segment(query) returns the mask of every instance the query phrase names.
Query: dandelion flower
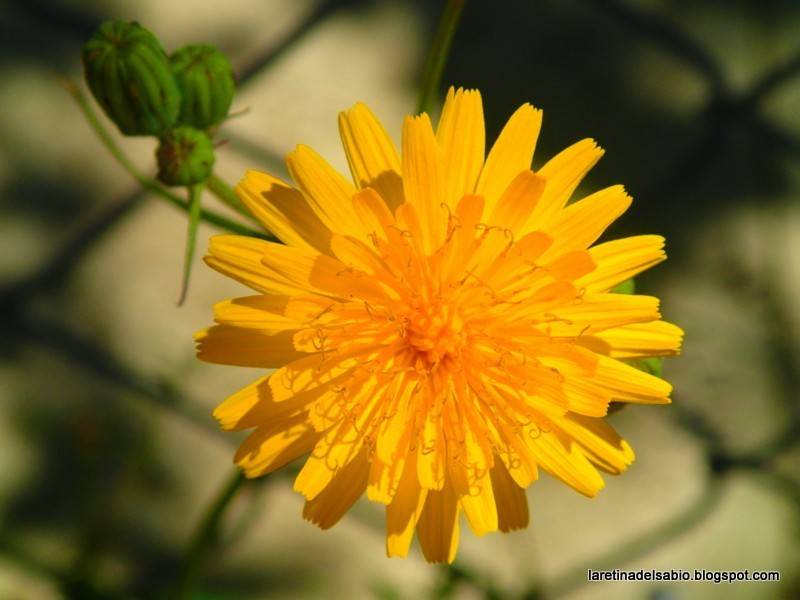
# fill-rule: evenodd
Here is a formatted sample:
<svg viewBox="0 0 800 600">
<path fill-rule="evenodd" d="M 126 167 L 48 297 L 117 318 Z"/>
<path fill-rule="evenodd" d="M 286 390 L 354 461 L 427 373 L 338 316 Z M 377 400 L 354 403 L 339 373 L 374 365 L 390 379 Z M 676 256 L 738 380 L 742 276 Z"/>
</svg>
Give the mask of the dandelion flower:
<svg viewBox="0 0 800 600">
<path fill-rule="evenodd" d="M 682 330 L 660 319 L 657 297 L 611 293 L 611 288 L 665 259 L 663 237 L 648 234 L 592 245 L 632 201 L 621 186 L 612 186 L 569 204 L 573 191 L 604 152 L 590 139 L 578 141 L 535 170 L 530 168 L 543 114 L 526 103 L 513 114 L 487 155 L 480 92 L 450 89 L 435 131 L 427 114 L 405 118 L 400 153 L 369 109 L 360 103 L 339 115 L 340 133 L 352 176 L 352 183 L 307 146 L 299 146 L 285 158 L 294 186 L 265 173 L 249 171 L 236 190 L 247 207 L 283 244 L 229 234 L 212 237 L 207 264 L 258 293 L 215 305 L 215 325 L 196 334 L 200 360 L 275 370 L 226 399 L 213 413 L 225 430 L 254 429 L 234 457 L 249 478 L 264 475 L 308 454 L 293 487 L 306 498 L 303 516 L 323 529 L 333 526 L 362 495 L 385 506 L 388 556 L 406 556 L 415 531 L 427 561 L 453 562 L 458 544 L 461 512 L 475 534 L 524 528 L 529 519 L 525 489 L 544 471 L 591 498 L 605 485 L 597 470 L 619 475 L 635 458 L 630 446 L 604 421 L 610 402 L 668 404 L 671 385 L 630 365 L 628 360 L 677 354 Z"/>
</svg>

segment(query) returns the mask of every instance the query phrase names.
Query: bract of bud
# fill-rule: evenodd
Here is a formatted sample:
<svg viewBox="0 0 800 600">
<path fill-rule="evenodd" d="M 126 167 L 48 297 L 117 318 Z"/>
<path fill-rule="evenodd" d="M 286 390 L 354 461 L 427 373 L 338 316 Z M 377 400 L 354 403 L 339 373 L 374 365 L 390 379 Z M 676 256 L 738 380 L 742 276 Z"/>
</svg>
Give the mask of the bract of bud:
<svg viewBox="0 0 800 600">
<path fill-rule="evenodd" d="M 171 186 L 187 186 L 201 183 L 207 180 L 211 173 L 215 161 L 214 148 L 211 140 L 206 133 L 188 126 L 179 126 L 166 133 L 161 139 L 156 151 L 156 156 L 159 169 L 157 178 L 164 183 Z"/>
<path fill-rule="evenodd" d="M 125 135 L 147 135 L 160 136 L 176 123 L 180 108 L 180 92 L 171 70 L 168 58 L 158 39 L 149 31 L 136 22 L 110 21 L 102 24 L 83 47 L 82 57 L 86 82 L 95 98 L 107 115 Z"/>
<path fill-rule="evenodd" d="M 211 44 L 194 44 L 186 46 L 172 54 L 170 58 L 174 76 L 181 91 L 182 99 L 179 120 L 180 124 L 189 125 L 202 130 L 218 124 L 227 116 L 234 94 L 235 86 L 232 68 L 226 56 Z"/>
</svg>

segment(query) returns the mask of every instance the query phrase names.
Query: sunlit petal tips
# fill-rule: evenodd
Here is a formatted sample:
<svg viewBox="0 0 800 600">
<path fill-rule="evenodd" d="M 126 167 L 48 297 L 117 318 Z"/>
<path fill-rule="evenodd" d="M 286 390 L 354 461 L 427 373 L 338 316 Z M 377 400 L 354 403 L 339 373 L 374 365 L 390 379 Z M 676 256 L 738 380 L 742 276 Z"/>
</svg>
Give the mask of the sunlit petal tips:
<svg viewBox="0 0 800 600">
<path fill-rule="evenodd" d="M 426 560 L 452 563 L 457 553 L 461 516 L 476 535 L 525 528 L 530 518 L 524 489 L 545 472 L 587 496 L 595 496 L 605 484 L 599 472 L 619 475 L 635 460 L 632 448 L 604 420 L 610 402 L 669 403 L 670 384 L 631 365 L 639 359 L 675 355 L 680 349 L 683 331 L 661 319 L 657 297 L 612 293 L 613 287 L 665 259 L 663 237 L 644 235 L 592 245 L 632 202 L 622 186 L 613 186 L 573 202 L 571 196 L 603 152 L 593 140 L 578 141 L 534 171 L 531 164 L 543 113 L 527 104 L 515 112 L 487 154 L 481 97 L 477 91 L 450 90 L 437 128 L 426 114 L 405 119 L 398 148 L 370 110 L 360 103 L 340 115 L 339 127 L 353 182 L 309 148 L 300 145 L 286 157 L 294 185 L 251 170 L 236 189 L 245 204 L 284 244 L 234 236 L 213 237 L 206 263 L 257 293 L 217 304 L 214 325 L 197 334 L 198 357 L 209 362 L 277 369 L 223 401 L 214 414 L 225 430 L 254 429 L 234 457 L 249 478 L 266 474 L 300 457 L 306 457 L 293 487 L 307 499 L 303 517 L 324 529 L 333 526 L 363 494 L 386 507 L 387 555 L 406 556 L 415 532 Z"/>
</svg>

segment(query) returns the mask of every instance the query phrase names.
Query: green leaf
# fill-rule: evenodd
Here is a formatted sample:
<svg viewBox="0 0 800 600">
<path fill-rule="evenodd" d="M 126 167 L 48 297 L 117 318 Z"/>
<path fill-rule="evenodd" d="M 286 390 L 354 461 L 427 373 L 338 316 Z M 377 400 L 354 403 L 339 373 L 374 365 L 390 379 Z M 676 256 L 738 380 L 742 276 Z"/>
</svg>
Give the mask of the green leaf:
<svg viewBox="0 0 800 600">
<path fill-rule="evenodd" d="M 633 278 L 631 278 L 621 283 L 609 290 L 613 293 L 624 294 L 634 294 L 636 289 L 635 282 Z"/>
<path fill-rule="evenodd" d="M 645 372 L 653 375 L 657 377 L 662 377 L 663 359 L 658 357 L 649 357 L 651 358 L 638 359 L 632 362 L 635 367 Z"/>
</svg>

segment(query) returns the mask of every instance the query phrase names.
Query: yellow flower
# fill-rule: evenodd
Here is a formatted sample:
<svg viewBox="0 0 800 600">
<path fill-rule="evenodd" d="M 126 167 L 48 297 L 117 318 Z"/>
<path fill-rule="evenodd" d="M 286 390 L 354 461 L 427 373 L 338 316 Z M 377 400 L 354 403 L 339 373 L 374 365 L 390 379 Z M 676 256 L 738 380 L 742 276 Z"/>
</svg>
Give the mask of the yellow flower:
<svg viewBox="0 0 800 600">
<path fill-rule="evenodd" d="M 612 186 L 568 205 L 572 193 L 603 152 L 592 140 L 578 141 L 535 171 L 530 168 L 543 113 L 526 103 L 513 114 L 486 157 L 480 92 L 450 89 L 436 131 L 426 114 L 405 118 L 400 156 L 380 123 L 362 103 L 340 114 L 338 124 L 354 183 L 347 180 L 308 147 L 300 146 L 285 159 L 296 187 L 264 173 L 249 171 L 236 190 L 249 210 L 285 244 L 231 235 L 214 236 L 206 263 L 259 293 L 215 305 L 215 325 L 196 335 L 200 360 L 276 370 L 231 396 L 213 413 L 225 430 L 254 429 L 234 457 L 249 478 L 266 474 L 310 452 L 293 486 L 307 499 L 303 516 L 324 529 L 334 525 L 365 491 L 369 499 L 386 505 L 387 555 L 406 556 L 415 530 L 426 559 L 436 562 L 455 560 L 461 511 L 475 534 L 524 528 L 529 521 L 525 490 L 543 470 L 590 497 L 605 485 L 596 469 L 617 475 L 635 458 L 630 447 L 604 420 L 610 401 L 667 404 L 672 386 L 625 363 L 627 359 L 677 354 L 683 334 L 679 328 L 660 319 L 656 297 L 608 293 L 612 287 L 665 259 L 662 236 L 646 235 L 591 245 L 632 202 L 621 186 Z"/>
</svg>

